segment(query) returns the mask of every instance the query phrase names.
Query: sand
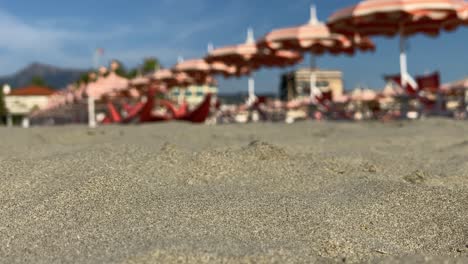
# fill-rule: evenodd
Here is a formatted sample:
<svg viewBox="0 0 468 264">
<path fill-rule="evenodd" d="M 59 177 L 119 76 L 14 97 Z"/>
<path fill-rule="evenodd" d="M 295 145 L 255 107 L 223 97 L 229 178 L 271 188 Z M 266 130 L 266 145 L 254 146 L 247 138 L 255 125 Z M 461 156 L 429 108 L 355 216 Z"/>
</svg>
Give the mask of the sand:
<svg viewBox="0 0 468 264">
<path fill-rule="evenodd" d="M 468 263 L 468 123 L 432 119 L 415 122 L 375 123 L 316 123 L 201 126 L 174 123 L 157 125 L 123 127 L 119 126 L 102 127 L 92 131 L 84 127 L 74 126 L 49 128 L 15 129 L 0 128 L 0 263 L 427 263 Z"/>
</svg>

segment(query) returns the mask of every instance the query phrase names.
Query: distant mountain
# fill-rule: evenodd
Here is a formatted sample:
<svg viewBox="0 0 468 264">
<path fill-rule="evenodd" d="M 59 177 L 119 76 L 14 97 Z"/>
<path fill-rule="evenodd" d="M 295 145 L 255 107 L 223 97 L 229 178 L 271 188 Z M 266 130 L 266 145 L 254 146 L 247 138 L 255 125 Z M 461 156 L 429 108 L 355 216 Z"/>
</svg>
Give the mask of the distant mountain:
<svg viewBox="0 0 468 264">
<path fill-rule="evenodd" d="M 38 76 L 44 79 L 45 83 L 55 89 L 62 89 L 68 84 L 72 82 L 77 80 L 84 73 L 88 70 L 70 69 L 65 69 L 49 65 L 38 63 L 32 63 L 32 64 L 12 75 L 8 76 L 0 77 L 0 85 L 9 84 L 13 89 L 26 86 L 30 83 L 33 77 Z"/>
</svg>

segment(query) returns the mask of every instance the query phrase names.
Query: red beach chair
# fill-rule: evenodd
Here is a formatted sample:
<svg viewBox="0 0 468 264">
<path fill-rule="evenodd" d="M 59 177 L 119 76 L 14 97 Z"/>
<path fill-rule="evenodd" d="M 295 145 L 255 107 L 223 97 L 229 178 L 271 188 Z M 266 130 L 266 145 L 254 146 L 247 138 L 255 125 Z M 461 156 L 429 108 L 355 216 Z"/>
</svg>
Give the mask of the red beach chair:
<svg viewBox="0 0 468 264">
<path fill-rule="evenodd" d="M 211 98 L 212 98 L 211 94 L 207 94 L 204 100 L 196 109 L 182 117 L 178 118 L 178 120 L 186 121 L 194 123 L 204 123 L 208 117 L 210 112 L 211 104 Z"/>
<path fill-rule="evenodd" d="M 139 117 L 139 121 L 142 123 L 149 123 L 167 121 L 171 119 L 171 117 L 167 115 L 156 115 L 152 113 L 154 106 L 154 97 L 156 93 L 156 89 L 150 89 L 148 92 L 147 97 L 147 101 L 142 108 Z"/>
<path fill-rule="evenodd" d="M 133 106 L 134 107 L 127 105 L 127 107 L 123 107 L 126 109 L 127 115 L 124 119 L 123 117 L 122 123 L 129 123 L 136 119 L 140 113 L 142 111 L 145 104 L 146 103 L 140 102 Z"/>
<path fill-rule="evenodd" d="M 108 111 L 110 116 L 110 119 L 112 123 L 117 123 L 121 122 L 121 118 L 120 114 L 116 108 L 113 104 L 113 103 L 109 101 L 107 104 Z"/>
</svg>

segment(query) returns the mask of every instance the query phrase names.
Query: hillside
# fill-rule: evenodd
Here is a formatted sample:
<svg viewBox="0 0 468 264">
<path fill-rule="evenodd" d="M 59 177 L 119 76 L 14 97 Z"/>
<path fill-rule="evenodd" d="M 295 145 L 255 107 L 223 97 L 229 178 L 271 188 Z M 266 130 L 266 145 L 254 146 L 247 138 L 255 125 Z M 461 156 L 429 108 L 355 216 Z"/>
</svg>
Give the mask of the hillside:
<svg viewBox="0 0 468 264">
<path fill-rule="evenodd" d="M 33 77 L 38 76 L 44 79 L 46 83 L 50 86 L 55 89 L 59 89 L 63 88 L 68 84 L 78 79 L 86 70 L 74 69 L 66 69 L 44 64 L 38 63 L 32 63 L 23 69 L 11 75 L 7 76 L 0 77 L 0 85 L 7 84 L 14 88 L 22 87 L 28 85 Z"/>
</svg>

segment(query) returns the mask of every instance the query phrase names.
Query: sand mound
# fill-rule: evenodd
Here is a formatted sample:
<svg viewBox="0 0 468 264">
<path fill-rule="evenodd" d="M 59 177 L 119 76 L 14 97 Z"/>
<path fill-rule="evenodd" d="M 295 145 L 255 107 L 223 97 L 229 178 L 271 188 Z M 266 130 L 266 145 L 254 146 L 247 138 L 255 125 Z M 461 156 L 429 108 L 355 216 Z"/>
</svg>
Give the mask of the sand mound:
<svg viewBox="0 0 468 264">
<path fill-rule="evenodd" d="M 85 128 L 58 128 L 42 130 L 0 130 L 0 139 L 9 136 L 1 150 L 0 177 L 0 263 L 320 263 L 465 263 L 468 256 L 468 172 L 466 124 L 431 120 L 420 123 L 405 123 L 401 126 L 372 124 L 313 124 L 305 122 L 291 126 L 269 125 L 205 127 L 192 127 L 181 124 L 166 124 L 155 126 L 101 128 L 89 136 Z"/>
<path fill-rule="evenodd" d="M 287 156 L 286 151 L 282 148 L 275 146 L 272 144 L 266 142 L 258 141 L 251 141 L 248 146 L 242 149 L 242 154 L 250 155 L 261 160 L 279 159 L 283 159 L 287 158 Z"/>
</svg>

